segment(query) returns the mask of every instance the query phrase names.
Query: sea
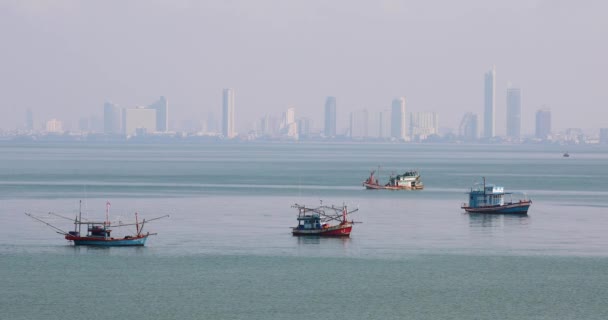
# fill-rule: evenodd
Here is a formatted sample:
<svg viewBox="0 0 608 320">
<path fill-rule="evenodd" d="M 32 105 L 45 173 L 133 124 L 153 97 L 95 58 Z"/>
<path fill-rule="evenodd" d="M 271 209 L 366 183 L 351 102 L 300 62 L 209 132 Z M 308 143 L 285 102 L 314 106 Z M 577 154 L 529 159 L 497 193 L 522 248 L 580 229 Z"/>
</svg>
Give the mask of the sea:
<svg viewBox="0 0 608 320">
<path fill-rule="evenodd" d="M 356 143 L 199 143 L 195 144 L 13 143 L 0 143 L 0 319 L 9 319 L 323 319 L 608 319 L 608 146 Z M 109 215 L 112 222 L 133 222 L 136 211 L 141 219 L 170 215 L 166 218 L 147 223 L 144 231 L 153 232 L 145 247 L 117 248 L 75 247 L 49 227 L 23 214 L 27 212 L 67 232 L 77 214 L 92 220 L 105 220 L 106 203 L 110 203 Z M 295 204 L 314 206 L 322 204 L 359 209 L 351 216 L 356 222 L 350 238 L 293 237 L 289 229 L 297 224 Z M 472 186 L 484 177 L 488 183 L 504 186 L 507 191 L 523 191 L 533 202 L 527 216 L 467 214 L 460 208 Z M 362 183 L 373 169 L 381 182 L 407 170 L 419 170 L 425 187 L 419 191 L 364 190 Z M 117 229 L 115 235 L 136 231 Z"/>
</svg>

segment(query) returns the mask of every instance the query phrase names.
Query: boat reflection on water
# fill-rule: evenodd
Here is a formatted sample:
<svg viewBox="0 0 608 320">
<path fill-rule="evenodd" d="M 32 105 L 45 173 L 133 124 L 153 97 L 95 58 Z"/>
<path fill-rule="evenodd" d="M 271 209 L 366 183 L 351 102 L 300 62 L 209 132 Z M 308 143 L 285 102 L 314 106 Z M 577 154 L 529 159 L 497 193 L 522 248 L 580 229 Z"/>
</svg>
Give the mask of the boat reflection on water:
<svg viewBox="0 0 608 320">
<path fill-rule="evenodd" d="M 493 228 L 507 226 L 515 226 L 528 225 L 530 220 L 528 214 L 519 214 L 499 215 L 495 214 L 475 213 L 468 213 L 469 219 L 469 227 Z"/>
<path fill-rule="evenodd" d="M 298 245 L 317 245 L 323 243 L 339 243 L 346 244 L 350 242 L 352 238 L 348 237 L 332 237 L 312 236 L 308 236 L 306 237 L 295 237 L 297 240 Z"/>
</svg>

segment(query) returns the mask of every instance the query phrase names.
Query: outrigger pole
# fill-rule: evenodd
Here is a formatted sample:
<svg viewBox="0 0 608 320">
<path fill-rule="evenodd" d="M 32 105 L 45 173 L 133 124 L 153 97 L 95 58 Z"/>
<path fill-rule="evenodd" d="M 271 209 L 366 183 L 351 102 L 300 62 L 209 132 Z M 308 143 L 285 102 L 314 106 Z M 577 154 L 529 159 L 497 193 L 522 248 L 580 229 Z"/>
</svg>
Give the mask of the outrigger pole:
<svg viewBox="0 0 608 320">
<path fill-rule="evenodd" d="M 64 231 L 63 230 L 56 227 L 47 222 L 40 219 L 26 212 L 24 214 L 35 220 L 36 220 L 48 226 L 57 231 L 57 233 L 64 234 L 62 235 L 66 235 L 69 233 Z"/>
</svg>

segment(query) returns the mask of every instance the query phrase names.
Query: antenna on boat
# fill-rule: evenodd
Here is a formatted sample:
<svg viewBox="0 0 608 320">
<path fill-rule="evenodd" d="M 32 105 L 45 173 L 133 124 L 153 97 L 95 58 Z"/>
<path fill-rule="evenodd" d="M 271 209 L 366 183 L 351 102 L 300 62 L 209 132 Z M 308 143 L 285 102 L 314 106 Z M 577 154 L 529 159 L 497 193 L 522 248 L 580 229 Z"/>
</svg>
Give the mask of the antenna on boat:
<svg viewBox="0 0 608 320">
<path fill-rule="evenodd" d="M 106 204 L 106 225 L 110 226 L 109 225 L 109 210 L 111 205 L 109 201 L 107 199 Z"/>
<path fill-rule="evenodd" d="M 139 229 L 138 217 L 138 213 L 136 210 L 135 214 L 136 228 L 137 234 L 139 237 L 140 232 Z"/>
<path fill-rule="evenodd" d="M 81 219 L 82 213 L 82 200 L 80 200 L 79 203 L 79 215 L 78 222 L 80 222 L 82 221 L 82 217 Z M 81 226 L 83 226 L 79 223 L 78 226 L 78 232 L 80 235 L 81 230 Z"/>
</svg>

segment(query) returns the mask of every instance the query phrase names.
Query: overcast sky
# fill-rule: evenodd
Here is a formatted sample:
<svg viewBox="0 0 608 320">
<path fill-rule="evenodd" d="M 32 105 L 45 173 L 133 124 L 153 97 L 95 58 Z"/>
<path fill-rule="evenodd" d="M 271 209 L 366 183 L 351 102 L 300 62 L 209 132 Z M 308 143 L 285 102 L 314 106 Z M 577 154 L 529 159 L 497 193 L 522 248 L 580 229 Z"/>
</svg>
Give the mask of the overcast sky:
<svg viewBox="0 0 608 320">
<path fill-rule="evenodd" d="M 322 127 L 324 98 L 329 95 L 337 97 L 339 126 L 345 126 L 349 111 L 366 108 L 370 111 L 388 109 L 393 98 L 405 95 L 407 112 L 438 111 L 441 126 L 457 128 L 464 112 L 478 112 L 481 126 L 483 114 L 483 74 L 496 65 L 497 100 L 496 125 L 499 136 L 505 131 L 507 81 L 523 90 L 522 129 L 524 133 L 533 132 L 535 111 L 544 105 L 551 107 L 555 129 L 570 127 L 591 128 L 608 127 L 608 1 L 515 0 L 507 1 L 468 0 L 454 1 L 364 1 L 342 0 L 268 1 L 264 0 L 170 1 L 100 1 L 0 0 L 0 86 L 2 90 L 0 128 L 11 129 L 24 125 L 26 109 L 32 108 L 36 124 L 54 117 L 71 123 L 74 128 L 80 116 L 102 115 L 103 102 L 108 100 L 125 107 L 150 104 L 163 94 L 169 101 L 171 122 L 178 126 L 185 119 L 205 119 L 210 111 L 220 118 L 222 87 L 236 88 L 236 128 L 242 130 L 266 113 L 279 115 L 289 106 L 296 106 L 296 116 L 312 117 L 315 127 Z"/>
</svg>

